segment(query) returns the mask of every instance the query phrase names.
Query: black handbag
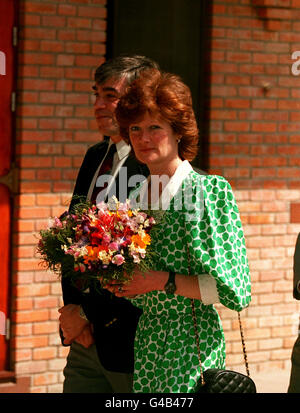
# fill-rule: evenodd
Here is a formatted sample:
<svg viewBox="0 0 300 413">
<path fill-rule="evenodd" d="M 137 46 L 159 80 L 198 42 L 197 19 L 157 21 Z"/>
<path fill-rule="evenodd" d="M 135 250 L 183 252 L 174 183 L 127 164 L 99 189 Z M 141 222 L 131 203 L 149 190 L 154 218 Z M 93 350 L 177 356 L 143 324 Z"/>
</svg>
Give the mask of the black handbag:
<svg viewBox="0 0 300 413">
<path fill-rule="evenodd" d="M 243 351 L 245 364 L 247 375 L 242 374 L 234 371 L 215 368 L 208 369 L 203 372 L 200 354 L 200 349 L 199 338 L 197 332 L 197 324 L 194 305 L 194 301 L 192 298 L 192 313 L 193 317 L 196 341 L 201 374 L 200 379 L 195 388 L 195 393 L 256 393 L 256 387 L 254 382 L 250 377 L 244 338 L 240 316 L 240 312 L 238 315 Z"/>
</svg>

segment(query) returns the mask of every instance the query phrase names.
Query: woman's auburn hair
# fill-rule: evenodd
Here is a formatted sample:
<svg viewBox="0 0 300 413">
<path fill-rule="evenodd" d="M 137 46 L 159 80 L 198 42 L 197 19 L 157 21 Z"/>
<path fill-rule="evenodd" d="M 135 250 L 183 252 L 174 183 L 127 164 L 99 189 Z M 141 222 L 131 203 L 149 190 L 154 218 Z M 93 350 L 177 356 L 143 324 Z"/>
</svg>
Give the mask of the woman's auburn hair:
<svg viewBox="0 0 300 413">
<path fill-rule="evenodd" d="M 129 142 L 129 126 L 143 118 L 146 113 L 160 117 L 169 123 L 172 129 L 180 138 L 180 142 L 178 146 L 178 152 L 181 159 L 192 161 L 197 154 L 198 148 L 198 129 L 192 105 L 192 99 L 189 87 L 183 83 L 179 76 L 169 73 L 165 73 L 155 69 L 150 69 L 142 72 L 139 77 L 130 84 L 125 93 L 120 99 L 116 109 L 116 116 L 120 129 L 120 134 L 126 142 Z"/>
</svg>

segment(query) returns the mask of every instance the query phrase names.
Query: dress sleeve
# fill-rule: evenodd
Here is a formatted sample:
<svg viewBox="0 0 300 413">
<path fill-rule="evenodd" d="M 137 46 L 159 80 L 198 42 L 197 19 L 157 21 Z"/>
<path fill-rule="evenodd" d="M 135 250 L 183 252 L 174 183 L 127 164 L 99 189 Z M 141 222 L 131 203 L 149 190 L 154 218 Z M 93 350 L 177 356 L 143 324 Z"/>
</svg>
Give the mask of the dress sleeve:
<svg viewBox="0 0 300 413">
<path fill-rule="evenodd" d="M 230 185 L 223 177 L 215 176 L 208 176 L 201 179 L 193 186 L 194 200 L 199 205 L 197 219 L 185 219 L 185 227 L 191 267 L 194 274 L 210 274 L 215 280 L 220 303 L 230 309 L 239 311 L 248 306 L 251 300 L 251 284 L 243 230 L 237 205 Z"/>
</svg>

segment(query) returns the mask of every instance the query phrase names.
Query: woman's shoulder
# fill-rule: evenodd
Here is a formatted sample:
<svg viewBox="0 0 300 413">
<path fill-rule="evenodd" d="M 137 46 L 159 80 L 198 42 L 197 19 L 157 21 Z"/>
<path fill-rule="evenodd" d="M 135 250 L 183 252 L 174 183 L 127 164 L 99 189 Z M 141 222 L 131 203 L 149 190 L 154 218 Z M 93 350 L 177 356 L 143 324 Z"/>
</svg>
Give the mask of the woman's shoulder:
<svg viewBox="0 0 300 413">
<path fill-rule="evenodd" d="M 230 184 L 225 177 L 218 175 L 202 174 L 198 172 L 194 170 L 190 172 L 189 176 L 193 183 L 197 184 L 201 183 L 204 187 L 219 187 L 220 189 L 231 188 Z"/>
</svg>

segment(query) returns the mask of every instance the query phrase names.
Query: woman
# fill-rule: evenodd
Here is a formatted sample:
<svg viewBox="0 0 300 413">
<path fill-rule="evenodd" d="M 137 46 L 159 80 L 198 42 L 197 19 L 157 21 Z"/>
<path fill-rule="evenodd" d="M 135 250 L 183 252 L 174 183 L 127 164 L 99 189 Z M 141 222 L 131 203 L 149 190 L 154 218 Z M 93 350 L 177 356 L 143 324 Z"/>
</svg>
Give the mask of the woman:
<svg viewBox="0 0 300 413">
<path fill-rule="evenodd" d="M 138 294 L 132 302 L 143 309 L 135 338 L 135 366 L 133 392 L 193 392 L 200 373 L 190 298 L 194 298 L 203 370 L 211 367 L 225 368 L 225 344 L 223 331 L 218 314 L 211 302 L 218 301 L 230 309 L 240 311 L 249 304 L 251 297 L 249 272 L 244 238 L 238 211 L 229 183 L 223 177 L 197 174 L 189 163 L 197 153 L 198 133 L 189 88 L 175 75 L 161 73 L 157 70 L 151 70 L 135 81 L 121 99 L 116 111 L 122 137 L 131 144 L 137 159 L 148 166 L 151 177 L 133 191 L 129 197 L 143 205 L 148 202 L 151 209 L 164 208 L 164 223 L 152 240 L 158 257 L 154 270 L 145 277 L 137 270 L 132 282 L 123 286 L 109 286 L 110 290 L 121 296 L 129 297 Z M 165 187 L 157 184 L 162 177 L 168 177 Z M 171 288 L 164 286 L 170 273 Z M 206 295 L 204 301 L 200 280 Z M 189 274 L 198 274 L 200 291 L 197 282 L 197 277 Z M 210 287 L 205 288 L 206 281 Z"/>
</svg>

